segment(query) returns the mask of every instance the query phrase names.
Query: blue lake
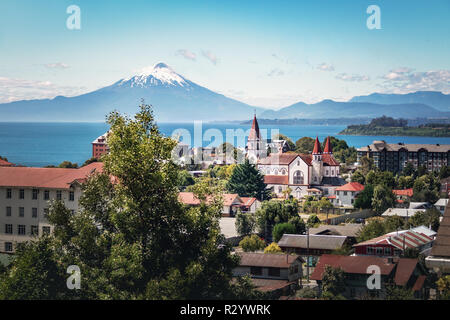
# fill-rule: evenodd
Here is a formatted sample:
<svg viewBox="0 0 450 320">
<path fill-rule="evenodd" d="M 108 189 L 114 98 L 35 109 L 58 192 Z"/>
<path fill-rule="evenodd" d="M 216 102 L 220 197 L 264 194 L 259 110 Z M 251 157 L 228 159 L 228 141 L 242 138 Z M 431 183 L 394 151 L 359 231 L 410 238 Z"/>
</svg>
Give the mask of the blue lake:
<svg viewBox="0 0 450 320">
<path fill-rule="evenodd" d="M 91 157 L 92 150 L 91 142 L 108 130 L 108 125 L 104 123 L 0 123 L 0 155 L 8 158 L 12 163 L 29 166 L 37 166 L 56 165 L 66 160 L 80 164 Z M 346 141 L 350 146 L 359 147 L 370 144 L 375 140 L 384 140 L 390 143 L 402 142 L 406 143 L 443 144 L 450 144 L 450 138 L 383 136 L 340 136 L 336 134 L 344 129 L 345 125 L 331 125 L 327 126 L 313 125 L 292 126 L 288 125 L 278 126 L 260 125 L 263 136 L 268 137 L 278 132 L 290 137 L 294 142 L 304 136 L 314 137 L 317 135 L 321 141 L 327 136 L 335 136 Z M 174 133 L 184 133 L 181 139 L 192 146 L 218 146 L 222 141 L 227 141 L 239 146 L 245 145 L 245 137 L 237 138 L 232 135 L 237 132 L 244 133 L 251 127 L 249 125 L 204 123 L 194 129 L 194 123 L 160 123 L 159 127 L 163 134 L 170 136 Z"/>
</svg>

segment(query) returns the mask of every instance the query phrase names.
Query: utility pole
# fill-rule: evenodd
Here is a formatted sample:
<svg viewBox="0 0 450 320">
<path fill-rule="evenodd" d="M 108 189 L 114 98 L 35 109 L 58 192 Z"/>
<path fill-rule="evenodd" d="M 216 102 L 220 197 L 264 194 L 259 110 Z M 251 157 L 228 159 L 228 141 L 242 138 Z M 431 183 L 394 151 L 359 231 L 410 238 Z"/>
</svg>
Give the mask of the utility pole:
<svg viewBox="0 0 450 320">
<path fill-rule="evenodd" d="M 307 282 L 309 285 L 309 265 L 310 261 L 309 252 L 309 226 L 307 226 Z"/>
</svg>

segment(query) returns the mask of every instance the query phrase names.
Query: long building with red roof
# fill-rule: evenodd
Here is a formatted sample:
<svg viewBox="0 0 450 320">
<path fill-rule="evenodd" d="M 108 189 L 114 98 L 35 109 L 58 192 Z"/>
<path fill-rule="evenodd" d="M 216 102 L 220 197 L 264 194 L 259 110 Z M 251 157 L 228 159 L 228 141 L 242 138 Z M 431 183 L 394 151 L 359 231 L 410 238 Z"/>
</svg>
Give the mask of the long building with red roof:
<svg viewBox="0 0 450 320">
<path fill-rule="evenodd" d="M 53 231 L 46 218 L 46 213 L 50 201 L 54 199 L 63 201 L 69 210 L 77 211 L 81 192 L 81 185 L 89 176 L 103 171 L 103 163 L 96 162 L 77 169 L 55 168 L 17 167 L 0 167 L 0 197 L 1 201 L 0 212 L 0 252 L 14 252 L 16 244 Z"/>
</svg>

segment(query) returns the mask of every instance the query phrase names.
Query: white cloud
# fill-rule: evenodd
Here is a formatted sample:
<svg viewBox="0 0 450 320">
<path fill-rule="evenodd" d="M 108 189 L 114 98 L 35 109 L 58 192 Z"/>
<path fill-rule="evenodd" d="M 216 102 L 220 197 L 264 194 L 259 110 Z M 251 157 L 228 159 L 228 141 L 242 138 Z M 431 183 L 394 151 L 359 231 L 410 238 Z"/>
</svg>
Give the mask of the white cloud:
<svg viewBox="0 0 450 320">
<path fill-rule="evenodd" d="M 318 64 L 317 69 L 324 71 L 333 71 L 335 70 L 334 66 L 326 63 L 323 63 L 319 65 Z"/>
<path fill-rule="evenodd" d="M 86 89 L 82 87 L 58 86 L 49 81 L 42 81 L 19 79 L 15 79 L 3 77 L 0 77 L 0 103 L 4 103 L 21 100 L 40 99 L 53 98 L 58 95 L 71 96 L 80 94 Z"/>
<path fill-rule="evenodd" d="M 213 63 L 215 65 L 217 65 L 218 61 L 218 59 L 212 52 L 208 51 L 202 50 L 202 55 L 207 59 Z"/>
<path fill-rule="evenodd" d="M 196 61 L 196 54 L 188 50 L 184 49 L 178 49 L 175 54 L 178 55 L 180 55 L 189 60 Z"/>
<path fill-rule="evenodd" d="M 70 68 L 70 66 L 64 63 L 58 62 L 56 63 L 51 63 L 43 65 L 47 68 L 52 69 L 65 69 Z"/>
<path fill-rule="evenodd" d="M 340 80 L 354 82 L 359 82 L 366 81 L 370 80 L 370 77 L 363 75 L 349 74 L 345 73 L 341 73 L 337 75 L 336 78 Z"/>
<path fill-rule="evenodd" d="M 267 75 L 270 77 L 277 76 L 281 76 L 285 74 L 285 72 L 283 70 L 276 68 L 272 69 Z"/>
<path fill-rule="evenodd" d="M 422 72 L 413 72 L 413 70 L 408 68 L 400 68 L 389 71 L 390 72 L 380 78 L 385 80 L 381 86 L 384 88 L 386 92 L 401 93 L 406 93 L 418 91 L 440 91 L 444 93 L 450 93 L 450 70 L 434 70 Z"/>
</svg>

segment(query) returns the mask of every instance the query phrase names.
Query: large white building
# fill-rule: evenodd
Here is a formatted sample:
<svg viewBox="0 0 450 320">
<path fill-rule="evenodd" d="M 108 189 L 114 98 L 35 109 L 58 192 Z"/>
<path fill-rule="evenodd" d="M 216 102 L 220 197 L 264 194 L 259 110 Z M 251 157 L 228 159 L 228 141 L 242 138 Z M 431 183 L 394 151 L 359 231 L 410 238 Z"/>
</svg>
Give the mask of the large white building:
<svg viewBox="0 0 450 320">
<path fill-rule="evenodd" d="M 16 244 L 53 231 L 53 227 L 47 222 L 46 213 L 51 200 L 61 200 L 69 210 L 77 211 L 79 207 L 79 199 L 81 195 L 81 185 L 89 175 L 102 171 L 103 165 L 100 161 L 77 169 L 49 168 L 21 167 L 0 167 L 0 252 L 14 252 Z"/>
</svg>

